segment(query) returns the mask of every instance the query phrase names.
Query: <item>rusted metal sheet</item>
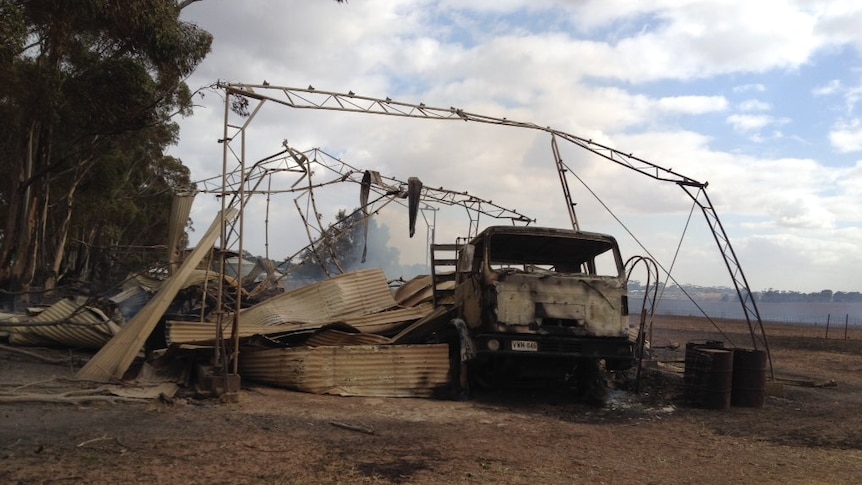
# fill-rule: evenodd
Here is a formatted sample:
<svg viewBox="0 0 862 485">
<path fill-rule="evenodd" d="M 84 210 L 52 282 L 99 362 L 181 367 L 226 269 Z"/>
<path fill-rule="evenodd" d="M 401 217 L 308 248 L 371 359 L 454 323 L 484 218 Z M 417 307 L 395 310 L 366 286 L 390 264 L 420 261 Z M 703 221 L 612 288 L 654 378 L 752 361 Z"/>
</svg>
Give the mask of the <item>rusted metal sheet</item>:
<svg viewBox="0 0 862 485">
<path fill-rule="evenodd" d="M 192 272 L 212 248 L 224 225 L 232 222 L 239 212 L 236 208 L 229 208 L 218 215 L 193 251 L 189 255 L 175 273 L 163 283 L 158 292 L 134 318 L 130 321 L 93 356 L 75 376 L 80 379 L 105 382 L 114 379 L 121 379 L 163 315 Z"/>
<path fill-rule="evenodd" d="M 149 292 L 156 292 L 162 284 L 164 280 L 146 275 L 137 275 L 132 279 L 127 281 L 123 286 L 124 290 L 134 286 L 138 286 Z"/>
<path fill-rule="evenodd" d="M 426 303 L 415 307 L 393 309 L 378 313 L 340 318 L 336 321 L 346 323 L 366 333 L 384 333 L 397 330 L 406 324 L 424 317 L 433 310 L 433 305 Z"/>
<path fill-rule="evenodd" d="M 116 304 L 117 308 L 125 321 L 127 321 L 134 317 L 146 304 L 152 297 L 152 293 L 139 286 L 130 286 L 130 287 L 111 297 L 109 299 Z"/>
<path fill-rule="evenodd" d="M 149 302 L 153 295 L 162 285 L 164 281 L 145 276 L 139 275 L 127 282 L 119 293 L 113 295 L 109 299 L 117 305 L 125 320 L 130 320 Z M 191 271 L 188 277 L 182 285 L 183 289 L 193 286 L 204 286 L 208 282 L 213 286 L 217 286 L 220 275 L 212 270 L 195 269 Z M 235 286 L 237 282 L 232 278 L 225 276 L 224 278 L 228 285 Z"/>
<path fill-rule="evenodd" d="M 450 322 L 454 316 L 454 310 L 450 307 L 439 306 L 435 308 L 426 316 L 414 322 L 400 331 L 392 337 L 392 342 L 396 344 L 409 343 L 417 343 L 421 342 L 430 335 L 442 328 Z"/>
<path fill-rule="evenodd" d="M 217 272 L 210 270 L 195 269 L 191 271 L 182 286 L 183 289 L 193 286 L 199 286 L 204 284 L 205 282 L 210 281 L 216 282 L 221 277 L 223 277 L 226 283 L 230 286 L 236 286 L 236 279 L 227 275 L 221 275 Z"/>
<path fill-rule="evenodd" d="M 51 344 L 69 347 L 92 349 L 99 349 L 119 331 L 120 327 L 109 319 L 105 314 L 96 308 L 83 306 L 69 299 L 62 299 L 49 307 L 30 320 L 33 325 L 16 327 L 10 336 L 10 342 L 18 345 Z M 43 325 L 54 321 L 56 325 Z"/>
<path fill-rule="evenodd" d="M 246 379 L 305 392 L 346 396 L 410 397 L 433 397 L 445 391 L 449 384 L 449 350 L 446 344 L 428 345 L 406 345 L 402 346 L 384 345 L 340 346 L 309 348 L 281 348 L 242 352 L 239 361 L 241 374 Z"/>
<path fill-rule="evenodd" d="M 241 324 L 264 325 L 274 325 L 285 323 L 330 322 L 351 315 L 362 315 L 379 312 L 397 306 L 388 285 L 385 275 L 381 269 L 376 268 L 344 274 L 276 296 L 241 312 L 239 318 Z"/>
<path fill-rule="evenodd" d="M 20 316 L 15 314 L 0 312 L 0 323 L 8 324 L 19 323 Z M 0 327 L 0 338 L 8 338 L 10 333 L 9 328 Z"/>
<path fill-rule="evenodd" d="M 434 296 L 432 275 L 421 275 L 407 282 L 395 291 L 395 301 L 400 305 L 410 307 L 432 302 Z M 455 281 L 442 281 L 437 284 L 438 291 L 452 291 L 455 287 Z M 441 303 L 452 303 L 452 301 L 441 301 Z"/>
<path fill-rule="evenodd" d="M 305 345 L 309 347 L 344 346 L 369 345 L 383 345 L 391 343 L 390 339 L 384 336 L 374 334 L 354 332 L 347 332 L 335 329 L 325 329 L 309 337 Z"/>
<path fill-rule="evenodd" d="M 432 279 L 431 275 L 419 275 L 406 282 L 395 291 L 394 298 L 399 305 L 408 306 L 413 306 L 420 301 L 431 301 L 432 292 L 431 294 Z"/>
<path fill-rule="evenodd" d="M 411 322 L 420 319 L 432 311 L 431 305 L 422 305 L 414 308 L 399 308 L 373 314 L 341 317 L 323 321 L 300 322 L 296 323 L 288 322 L 276 325 L 269 325 L 257 323 L 251 323 L 241 319 L 238 326 L 238 334 L 241 339 L 255 335 L 272 335 L 320 328 L 335 323 L 345 323 L 365 333 L 379 333 L 395 331 Z M 166 340 L 168 344 L 186 344 L 209 345 L 215 341 L 216 331 L 216 323 L 208 322 L 168 321 L 166 327 Z M 224 329 L 226 334 L 231 330 L 229 326 Z"/>
<path fill-rule="evenodd" d="M 49 346 L 54 345 L 54 342 L 50 340 L 39 336 L 29 331 L 29 327 L 11 327 L 9 330 L 9 343 L 19 346 Z"/>
<path fill-rule="evenodd" d="M 212 345 L 215 341 L 217 324 L 213 322 L 177 321 L 167 320 L 165 331 L 166 343 L 169 345 L 192 344 L 197 345 Z M 245 324 L 239 327 L 239 338 L 249 337 L 258 334 L 265 335 L 277 333 L 281 333 L 275 326 L 265 325 Z M 229 335 L 231 329 L 228 323 L 223 330 L 223 335 Z"/>
<path fill-rule="evenodd" d="M 138 291 L 145 291 L 151 293 L 158 291 L 167 280 L 163 280 L 144 275 L 137 275 L 124 284 L 121 292 L 111 297 L 111 300 L 116 302 L 124 300 L 127 295 L 133 295 Z M 188 275 L 181 285 L 182 289 L 197 285 L 202 285 L 207 281 L 217 281 L 220 277 L 219 273 L 210 269 L 201 269 L 200 268 L 190 270 Z M 225 274 L 224 279 L 230 285 L 236 285 L 236 279 L 226 275 Z"/>
<path fill-rule="evenodd" d="M 181 257 L 181 253 L 184 248 L 180 247 L 180 241 L 188 221 L 191 208 L 195 197 L 194 193 L 187 194 L 177 194 L 173 196 L 168 228 L 168 239 L 167 243 L 168 253 L 168 270 L 171 275 L 178 269 Z"/>
</svg>

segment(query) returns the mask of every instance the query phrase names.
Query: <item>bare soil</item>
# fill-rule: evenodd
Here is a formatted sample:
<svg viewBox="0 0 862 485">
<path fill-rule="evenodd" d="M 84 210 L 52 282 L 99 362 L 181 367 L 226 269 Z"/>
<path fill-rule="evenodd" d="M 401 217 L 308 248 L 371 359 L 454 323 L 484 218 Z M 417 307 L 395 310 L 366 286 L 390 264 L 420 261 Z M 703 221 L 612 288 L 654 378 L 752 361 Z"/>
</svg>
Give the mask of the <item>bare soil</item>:
<svg viewBox="0 0 862 485">
<path fill-rule="evenodd" d="M 506 390 L 478 392 L 468 401 L 339 397 L 308 394 L 244 383 L 242 392 L 233 400 L 178 398 L 171 403 L 155 400 L 139 403 L 94 402 L 83 405 L 32 402 L 0 404 L 0 482 L 21 484 L 54 483 L 286 483 L 469 484 L 501 483 L 524 484 L 701 484 L 708 483 L 857 484 L 862 478 L 862 330 L 832 329 L 828 340 L 823 328 L 766 324 L 776 379 L 784 384 L 784 397 L 768 396 L 763 408 L 697 409 L 683 403 L 681 370 L 687 340 L 729 337 L 739 347 L 751 347 L 747 326 L 738 322 L 719 322 L 723 337 L 705 320 L 663 317 L 654 326 L 651 343 L 664 362 L 661 368 L 643 371 L 639 395 L 631 391 L 633 373 L 612 377 L 609 405 L 597 409 L 555 390 Z M 62 364 L 44 364 L 30 357 L 0 351 L 0 390 L 6 395 L 28 391 L 61 392 L 77 389 L 83 384 L 68 381 L 88 355 L 54 350 L 50 355 L 69 358 Z"/>
</svg>

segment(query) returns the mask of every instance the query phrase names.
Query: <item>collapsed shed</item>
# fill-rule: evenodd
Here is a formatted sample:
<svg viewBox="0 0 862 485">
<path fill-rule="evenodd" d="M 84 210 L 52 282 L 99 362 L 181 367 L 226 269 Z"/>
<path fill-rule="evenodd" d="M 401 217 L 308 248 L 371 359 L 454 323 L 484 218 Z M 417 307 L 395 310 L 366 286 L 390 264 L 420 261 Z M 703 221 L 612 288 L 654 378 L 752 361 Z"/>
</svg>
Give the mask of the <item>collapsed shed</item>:
<svg viewBox="0 0 862 485">
<path fill-rule="evenodd" d="M 350 395 L 405 397 L 430 397 L 445 392 L 450 380 L 449 347 L 445 344 L 411 345 L 395 345 L 389 336 L 428 315 L 432 309 L 427 300 L 409 308 L 398 305 L 381 269 L 369 269 L 344 274 L 279 295 L 240 312 L 235 319 L 240 341 L 239 368 L 242 378 L 306 392 Z M 214 345 L 213 336 L 217 333 L 216 323 L 169 321 L 166 330 L 166 340 L 173 345 Z"/>
</svg>

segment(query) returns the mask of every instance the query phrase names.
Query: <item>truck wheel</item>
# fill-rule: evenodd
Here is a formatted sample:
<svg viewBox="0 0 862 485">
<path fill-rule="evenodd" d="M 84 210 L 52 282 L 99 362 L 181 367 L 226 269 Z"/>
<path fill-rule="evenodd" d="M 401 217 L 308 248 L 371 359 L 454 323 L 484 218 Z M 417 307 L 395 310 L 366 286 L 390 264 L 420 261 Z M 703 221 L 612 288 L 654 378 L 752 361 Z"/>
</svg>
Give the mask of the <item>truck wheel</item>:
<svg viewBox="0 0 862 485">
<path fill-rule="evenodd" d="M 610 371 L 624 371 L 629 369 L 633 367 L 633 359 L 606 359 L 605 364 L 606 369 Z"/>
<path fill-rule="evenodd" d="M 608 396 L 608 392 L 607 387 L 599 366 L 599 361 L 596 359 L 579 359 L 576 370 L 578 393 L 584 402 L 592 406 L 603 407 L 607 404 Z"/>
<path fill-rule="evenodd" d="M 505 381 L 501 376 L 501 371 L 495 359 L 477 359 L 469 362 L 468 369 L 469 380 L 471 388 L 484 389 L 490 389 L 499 388 Z"/>
</svg>

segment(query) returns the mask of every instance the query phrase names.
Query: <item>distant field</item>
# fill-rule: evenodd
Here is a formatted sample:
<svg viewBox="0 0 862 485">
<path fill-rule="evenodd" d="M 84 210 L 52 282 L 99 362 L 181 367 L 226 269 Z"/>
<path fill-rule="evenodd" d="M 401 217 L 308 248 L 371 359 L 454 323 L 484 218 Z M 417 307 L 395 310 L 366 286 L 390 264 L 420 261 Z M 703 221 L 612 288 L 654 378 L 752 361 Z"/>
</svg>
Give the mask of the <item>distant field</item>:
<svg viewBox="0 0 862 485">
<path fill-rule="evenodd" d="M 787 302 L 783 303 L 768 303 L 758 302 L 757 307 L 763 321 L 787 323 L 799 323 L 817 325 L 825 325 L 829 321 L 830 325 L 844 325 L 846 319 L 850 326 L 862 327 L 862 303 Z M 665 300 L 659 302 L 656 306 L 656 313 L 660 315 L 701 318 L 705 313 L 712 318 L 727 319 L 744 319 L 744 314 L 739 302 L 701 301 L 694 303 L 688 300 Z M 630 301 L 630 309 L 640 308 L 640 301 Z"/>
</svg>

